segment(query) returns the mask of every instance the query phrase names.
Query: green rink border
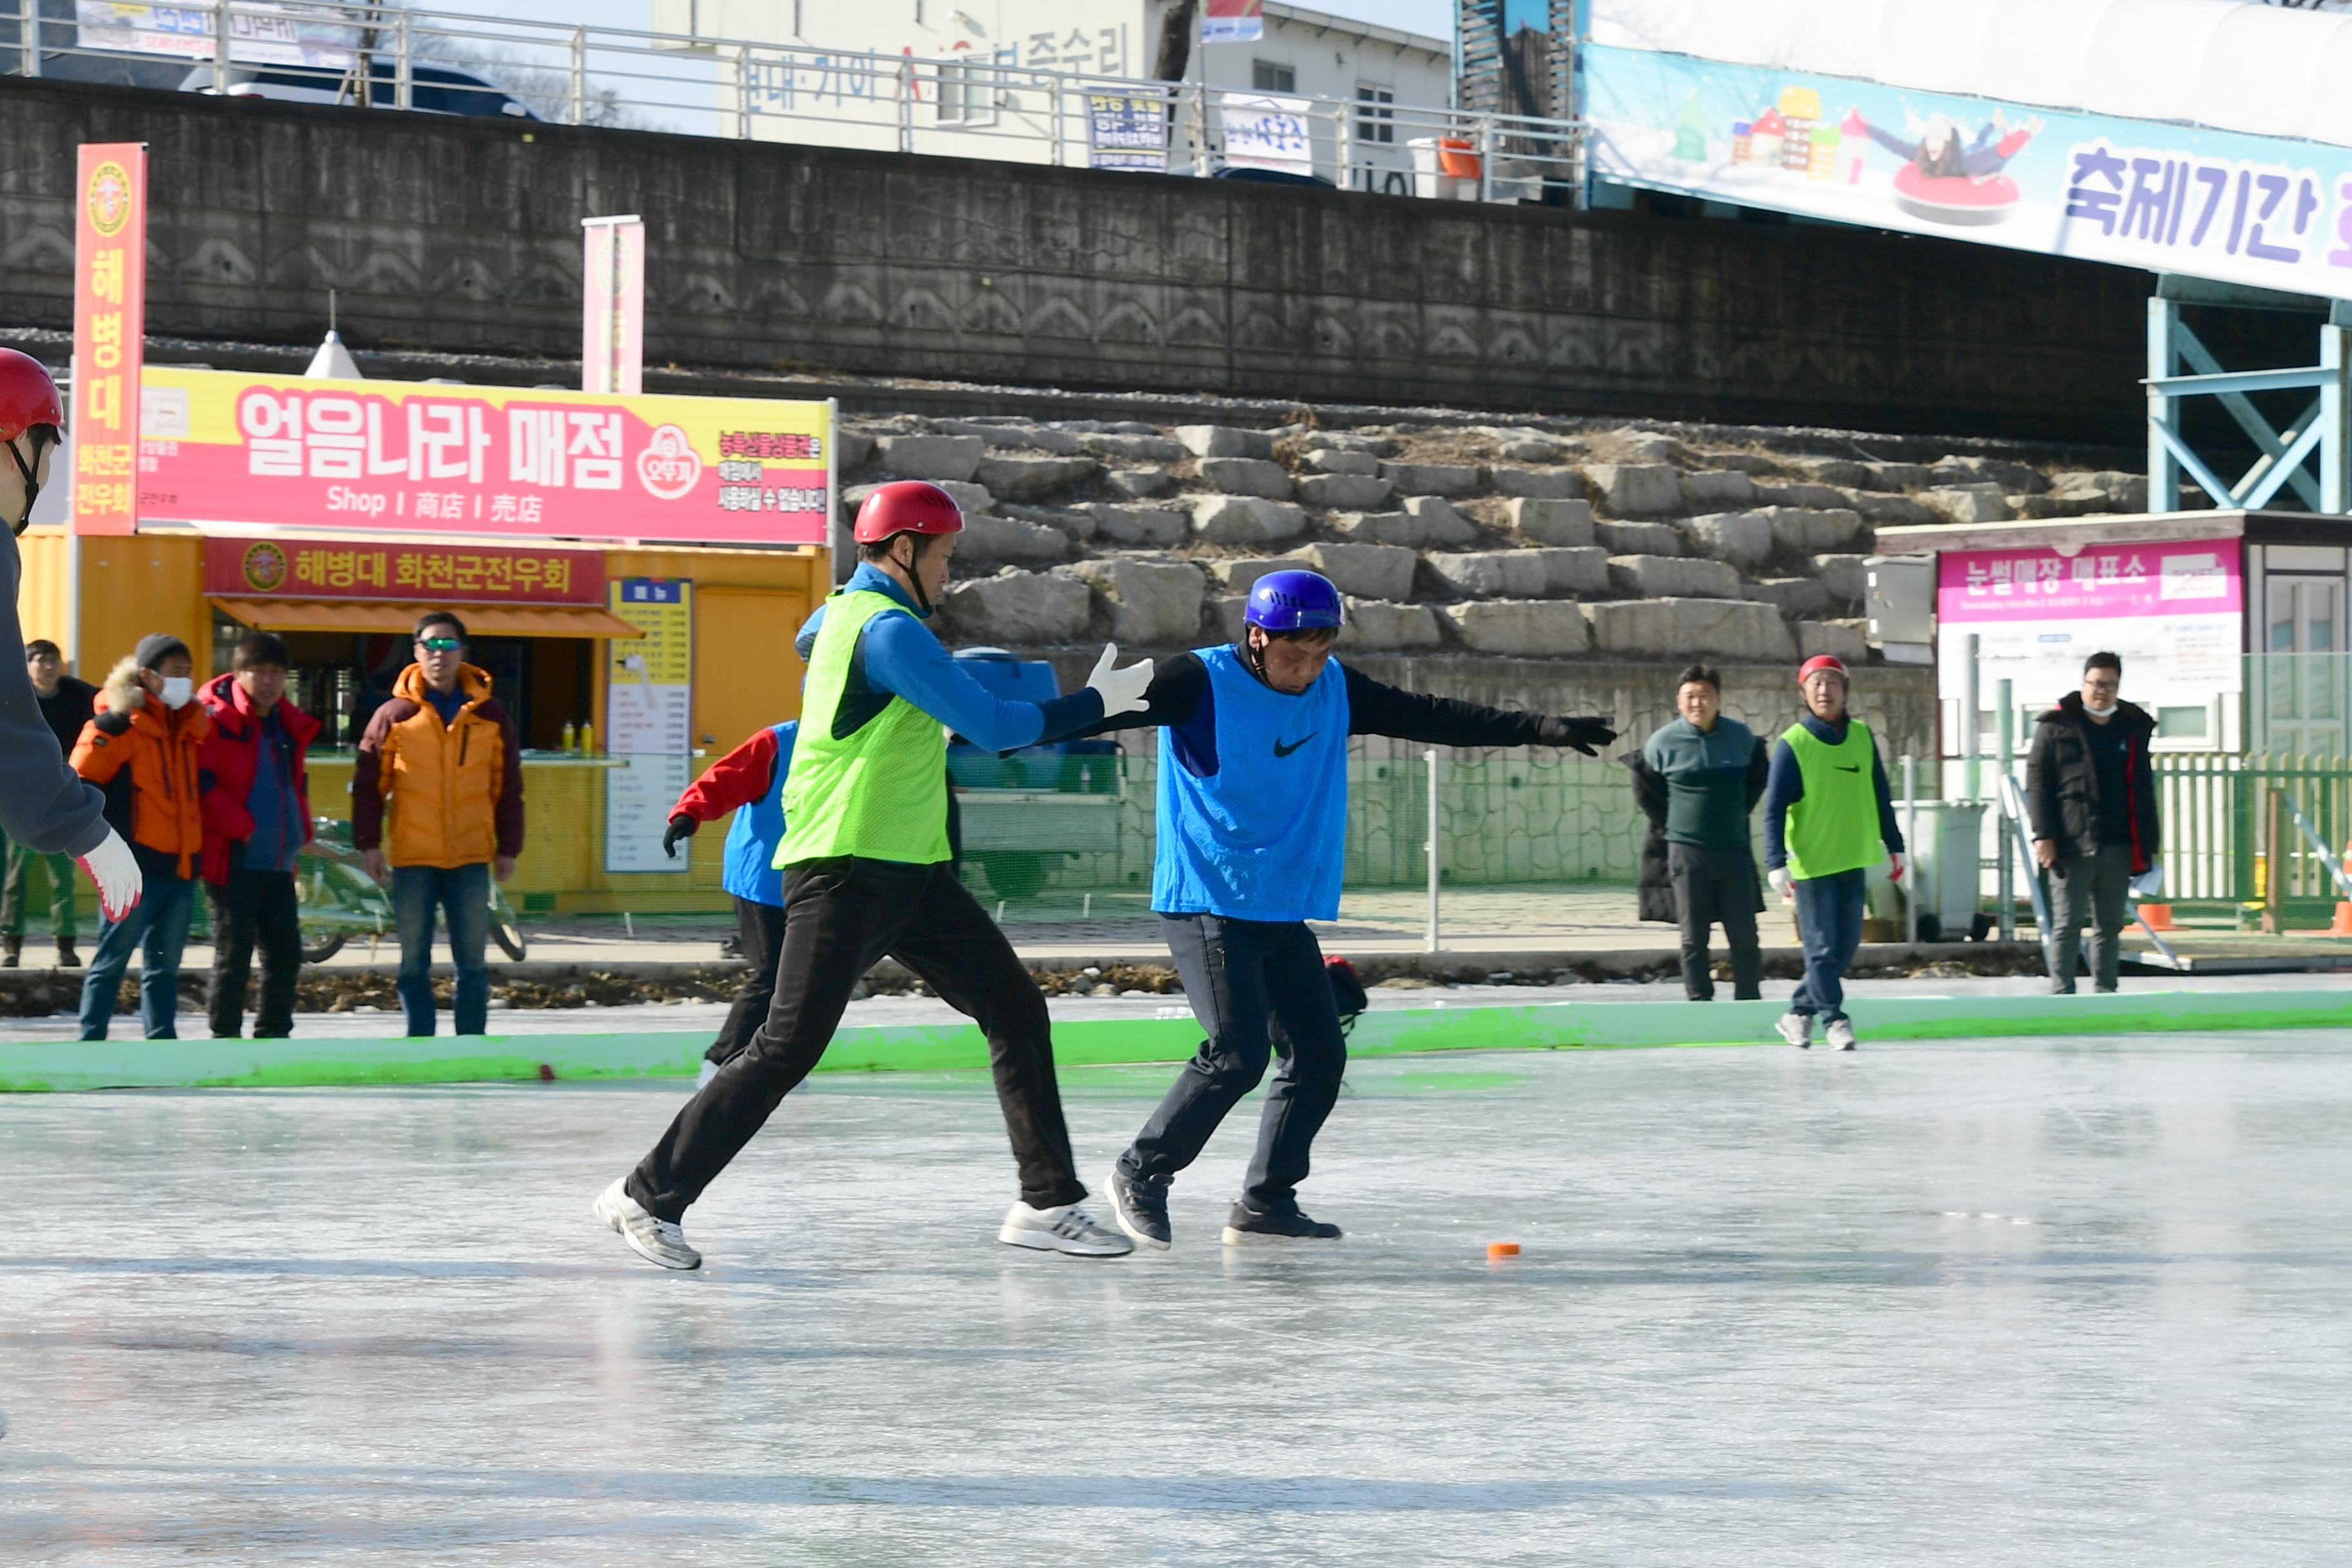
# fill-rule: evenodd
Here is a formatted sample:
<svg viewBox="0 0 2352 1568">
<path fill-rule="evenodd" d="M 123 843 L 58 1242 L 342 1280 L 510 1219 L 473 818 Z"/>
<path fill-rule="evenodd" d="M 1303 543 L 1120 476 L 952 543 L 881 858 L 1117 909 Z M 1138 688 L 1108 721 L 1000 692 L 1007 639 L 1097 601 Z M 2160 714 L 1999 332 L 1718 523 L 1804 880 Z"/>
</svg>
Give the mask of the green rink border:
<svg viewBox="0 0 2352 1568">
<path fill-rule="evenodd" d="M 710 1037 L 707 1031 L 416 1038 L 349 1038 L 0 1043 L 0 1092 L 75 1091 L 105 1089 L 281 1088 L 693 1078 Z M 2352 1027 L 2352 989 L 2257 992 L 2134 992 L 2119 995 L 1857 998 L 1851 1011 L 1868 1043 L 2023 1036 L 2114 1037 L 2147 1033 Z M 1349 1038 L 1353 1055 L 1373 1057 L 1470 1050 L 1597 1049 L 1773 1045 L 1780 1002 L 1631 1001 L 1395 1009 L 1364 1014 Z M 824 1072 L 950 1071 L 986 1068 L 986 1043 L 974 1026 L 956 1025 L 844 1027 L 817 1068 Z M 1064 1020 L 1054 1026 L 1056 1060 L 1064 1067 L 1166 1063 L 1187 1059 L 1200 1044 L 1197 1025 L 1187 1018 Z"/>
</svg>

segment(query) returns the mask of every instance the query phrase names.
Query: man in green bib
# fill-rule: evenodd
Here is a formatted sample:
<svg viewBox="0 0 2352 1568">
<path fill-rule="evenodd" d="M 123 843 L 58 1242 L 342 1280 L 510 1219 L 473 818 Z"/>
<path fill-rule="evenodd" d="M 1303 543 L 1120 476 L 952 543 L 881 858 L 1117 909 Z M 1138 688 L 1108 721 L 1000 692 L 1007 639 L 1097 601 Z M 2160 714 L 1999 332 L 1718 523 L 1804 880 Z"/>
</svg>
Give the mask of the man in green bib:
<svg viewBox="0 0 2352 1568">
<path fill-rule="evenodd" d="M 945 744 L 949 729 L 993 752 L 1058 740 L 1142 707 L 1152 665 L 1112 668 L 1117 648 L 1107 646 L 1084 689 L 1043 704 L 996 700 L 923 626 L 945 586 L 961 511 L 943 489 L 911 479 L 879 486 L 863 503 L 854 530 L 861 564 L 803 630 L 798 643 L 808 667 L 796 745 L 782 803 L 787 827 L 773 861 L 783 872 L 784 925 L 768 1021 L 686 1104 L 652 1152 L 595 1200 L 594 1212 L 645 1258 L 668 1268 L 695 1268 L 701 1257 L 683 1237 L 680 1218 L 821 1058 L 860 978 L 885 954 L 894 957 L 982 1027 L 1020 1176 L 1021 1194 L 998 1231 L 1003 1243 L 1078 1256 L 1121 1256 L 1132 1243 L 1087 1211 L 1058 1095 L 1045 1001 L 1009 942 L 959 881 L 949 847 Z"/>
<path fill-rule="evenodd" d="M 1809 1049 L 1813 1018 L 1822 1016 L 1827 1044 L 1839 1050 L 1855 1049 L 1856 1037 L 1843 1008 L 1843 978 L 1860 943 L 1867 869 L 1888 858 L 1893 879 L 1902 878 L 1904 844 L 1896 820 L 1887 775 L 1869 726 L 1846 713 L 1849 673 L 1841 660 L 1823 654 L 1805 661 L 1798 675 L 1806 711 L 1781 736 L 1773 752 L 1764 803 L 1769 879 L 1784 901 L 1796 904 L 1806 973 L 1777 1029 L 1789 1044 Z"/>
</svg>

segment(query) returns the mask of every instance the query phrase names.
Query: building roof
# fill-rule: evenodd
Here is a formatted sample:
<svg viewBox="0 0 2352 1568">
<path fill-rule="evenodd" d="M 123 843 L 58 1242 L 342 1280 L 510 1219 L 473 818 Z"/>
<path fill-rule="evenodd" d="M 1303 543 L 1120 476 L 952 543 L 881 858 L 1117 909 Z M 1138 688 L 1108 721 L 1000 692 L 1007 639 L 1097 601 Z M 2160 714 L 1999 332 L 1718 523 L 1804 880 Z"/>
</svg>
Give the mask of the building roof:
<svg viewBox="0 0 2352 1568">
<path fill-rule="evenodd" d="M 2094 514 L 2079 518 L 2021 521 L 1997 523 L 1919 525 L 1880 528 L 1874 534 L 1875 548 L 1883 555 L 1932 554 L 1948 551 L 1999 549 L 2057 549 L 2063 555 L 2090 545 L 2242 537 L 2252 542 L 2352 545 L 2352 518 L 2296 512 L 2198 510 L 2143 514 Z"/>
<path fill-rule="evenodd" d="M 1384 26 L 1305 7 L 1267 0 L 1263 8 L 1267 17 L 1287 24 L 1309 27 L 1402 48 L 1412 48 L 1451 58 L 1451 45 L 1448 40 Z"/>
</svg>

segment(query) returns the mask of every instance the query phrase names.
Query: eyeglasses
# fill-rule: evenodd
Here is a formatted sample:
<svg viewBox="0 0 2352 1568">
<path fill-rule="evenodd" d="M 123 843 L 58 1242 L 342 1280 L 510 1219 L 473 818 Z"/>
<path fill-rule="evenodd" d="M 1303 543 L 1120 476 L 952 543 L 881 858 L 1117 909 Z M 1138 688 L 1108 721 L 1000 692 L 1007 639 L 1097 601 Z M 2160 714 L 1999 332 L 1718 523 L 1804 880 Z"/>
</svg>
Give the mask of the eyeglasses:
<svg viewBox="0 0 2352 1568">
<path fill-rule="evenodd" d="M 417 638 L 417 647 L 426 652 L 438 653 L 455 652 L 462 647 L 460 639 L 448 637 Z"/>
</svg>

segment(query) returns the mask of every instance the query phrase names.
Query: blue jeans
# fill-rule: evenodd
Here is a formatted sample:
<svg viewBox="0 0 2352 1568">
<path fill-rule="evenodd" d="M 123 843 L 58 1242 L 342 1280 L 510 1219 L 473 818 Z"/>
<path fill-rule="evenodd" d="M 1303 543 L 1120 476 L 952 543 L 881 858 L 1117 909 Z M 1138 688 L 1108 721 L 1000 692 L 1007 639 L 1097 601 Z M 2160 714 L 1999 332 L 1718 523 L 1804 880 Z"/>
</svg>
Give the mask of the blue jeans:
<svg viewBox="0 0 2352 1568">
<path fill-rule="evenodd" d="M 1842 981 L 1859 946 L 1864 912 L 1865 869 L 1859 868 L 1793 882 L 1806 972 L 1790 1002 L 1790 1012 L 1803 1016 L 1822 1015 L 1824 1023 L 1844 1018 Z"/>
<path fill-rule="evenodd" d="M 195 879 L 172 874 L 175 859 L 165 859 L 160 867 L 141 857 L 144 886 L 140 903 L 120 921 L 102 921 L 84 984 L 80 1008 L 81 1039 L 107 1039 L 122 976 L 134 951 L 142 952 L 141 1012 L 148 1039 L 176 1038 L 178 973 L 193 913 Z"/>
<path fill-rule="evenodd" d="M 394 867 L 392 890 L 401 957 L 396 985 L 410 1037 L 429 1037 L 436 1033 L 436 1012 L 430 971 L 436 909 L 445 913 L 451 960 L 456 973 L 453 1005 L 453 1034 L 484 1035 L 489 985 L 484 956 L 488 929 L 489 867 L 480 863 L 457 868 Z"/>
</svg>

